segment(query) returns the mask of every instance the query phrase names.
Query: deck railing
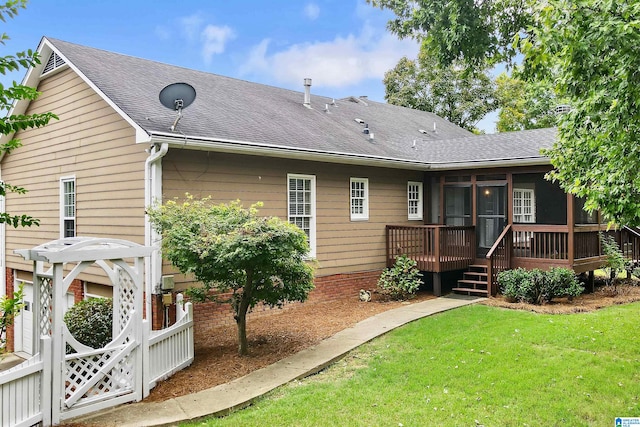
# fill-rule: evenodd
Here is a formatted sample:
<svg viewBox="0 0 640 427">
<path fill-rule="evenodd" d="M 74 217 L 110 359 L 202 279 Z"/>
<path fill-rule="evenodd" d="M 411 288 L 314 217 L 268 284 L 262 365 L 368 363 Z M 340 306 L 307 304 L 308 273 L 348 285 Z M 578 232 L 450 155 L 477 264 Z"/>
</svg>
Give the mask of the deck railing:
<svg viewBox="0 0 640 427">
<path fill-rule="evenodd" d="M 621 229 L 620 236 L 620 247 L 625 257 L 626 258 L 634 262 L 640 262 L 640 231 L 636 228 L 631 228 L 626 226 Z"/>
<path fill-rule="evenodd" d="M 509 242 L 515 242 L 515 233 L 512 229 L 512 225 L 508 224 L 504 229 L 486 256 L 487 262 L 487 270 L 488 274 L 487 278 L 488 282 L 488 290 L 490 295 L 495 295 L 497 292 L 498 283 L 497 279 L 500 272 L 511 268 L 511 260 L 513 252 L 513 245 Z"/>
<path fill-rule="evenodd" d="M 437 225 L 401 226 L 387 225 L 386 230 L 386 245 L 387 266 L 392 266 L 398 256 L 404 255 L 416 261 L 420 270 L 432 272 L 442 272 L 463 269 L 472 264 L 475 257 L 475 235 L 473 226 L 451 226 Z"/>
</svg>

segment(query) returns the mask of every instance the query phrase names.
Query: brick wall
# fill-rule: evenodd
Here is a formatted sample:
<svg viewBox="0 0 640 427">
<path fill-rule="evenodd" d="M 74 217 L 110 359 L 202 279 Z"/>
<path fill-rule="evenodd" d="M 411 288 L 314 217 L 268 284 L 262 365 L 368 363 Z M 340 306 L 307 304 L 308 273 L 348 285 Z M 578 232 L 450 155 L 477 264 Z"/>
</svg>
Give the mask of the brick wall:
<svg viewBox="0 0 640 427">
<path fill-rule="evenodd" d="M 322 301 L 329 301 L 351 296 L 358 298 L 360 289 L 371 290 L 375 289 L 381 270 L 363 272 L 315 277 L 314 282 L 316 287 L 310 294 L 306 304 Z M 229 304 L 221 304 L 210 302 L 194 304 L 194 333 L 197 342 L 198 336 L 206 336 L 212 328 L 222 325 L 235 325 L 232 310 Z M 280 309 L 273 309 L 266 306 L 257 305 L 248 316 L 254 318 L 269 315 Z M 283 309 L 293 307 L 299 303 L 286 304 Z M 171 312 L 176 311 L 173 306 Z"/>
<path fill-rule="evenodd" d="M 6 285 L 6 294 L 8 298 L 12 298 L 14 293 L 14 277 L 12 269 L 7 268 L 5 269 Z M 15 348 L 15 339 L 14 324 L 7 326 L 6 337 L 6 350 L 9 352 L 13 352 Z"/>
</svg>

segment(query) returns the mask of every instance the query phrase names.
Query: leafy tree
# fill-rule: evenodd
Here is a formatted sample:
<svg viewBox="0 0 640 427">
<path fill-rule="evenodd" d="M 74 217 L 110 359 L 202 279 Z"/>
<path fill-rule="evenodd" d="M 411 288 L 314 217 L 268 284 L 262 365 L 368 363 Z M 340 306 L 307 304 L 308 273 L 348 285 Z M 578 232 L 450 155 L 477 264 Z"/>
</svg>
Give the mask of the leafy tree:
<svg viewBox="0 0 640 427">
<path fill-rule="evenodd" d="M 543 8 L 536 8 L 537 26 L 532 40 L 524 45 L 528 66 L 534 78 L 546 78 L 552 69 L 557 76 L 556 91 L 567 97 L 572 108 L 571 112 L 561 118 L 558 130 L 558 139 L 552 149 L 545 152 L 555 168 L 550 174 L 550 178 L 558 181 L 564 190 L 586 198 L 585 209 L 590 210 L 599 209 L 609 221 L 627 225 L 640 225 L 640 102 L 640 2 L 618 2 L 611 0 L 584 0 L 578 1 L 552 0 Z"/>
<path fill-rule="evenodd" d="M 553 127 L 557 124 L 557 116 L 555 108 L 559 105 L 552 88 L 545 83 L 526 81 L 517 77 L 515 71 L 511 76 L 505 72 L 496 77 L 496 96 L 500 109 L 498 116 L 497 128 L 498 132 L 504 132 Z"/>
<path fill-rule="evenodd" d="M 48 112 L 28 115 L 21 114 L 8 114 L 0 119 L 0 131 L 2 135 L 11 135 L 20 130 L 45 126 L 50 120 L 58 118 L 52 113 Z M 14 81 L 10 87 L 6 87 L 0 83 L 0 111 L 10 113 L 14 101 L 21 100 L 34 100 L 39 96 L 39 92 L 34 88 L 21 85 Z M 40 60 L 37 53 L 31 50 L 14 54 L 0 57 L 0 73 L 4 74 L 39 64 Z M 23 226 L 39 225 L 39 220 L 25 214 L 17 214 L 13 215 L 6 212 L 0 212 L 0 223 L 8 223 L 14 227 Z M 10 0 L 0 6 L 0 20 L 5 22 L 7 18 L 12 18 L 16 16 L 20 8 L 26 8 L 27 0 Z M 4 197 L 9 193 L 25 194 L 27 189 L 4 182 L 0 182 L 0 196 Z M 21 146 L 20 140 L 14 138 L 0 146 L 0 154 L 7 154 Z M 0 43 L 5 44 L 9 37 L 6 33 L 1 33 L 0 38 Z"/>
<path fill-rule="evenodd" d="M 393 12 L 397 16 L 389 22 L 388 28 L 401 37 L 424 38 L 426 49 L 446 65 L 460 59 L 472 67 L 487 60 L 491 65 L 502 61 L 512 64 L 521 53 L 526 79 L 540 81 L 552 81 L 556 97 L 567 100 L 573 111 L 559 118 L 558 137 L 553 149 L 546 151 L 555 169 L 549 175 L 550 179 L 557 180 L 564 190 L 586 199 L 585 208 L 589 210 L 599 209 L 609 221 L 630 225 L 640 225 L 640 147 L 638 143 L 640 110 L 640 2 L 608 0 L 547 0 L 540 2 L 529 0 L 489 0 L 478 2 L 466 0 L 367 0 L 370 4 Z"/>
<path fill-rule="evenodd" d="M 226 301 L 231 303 L 237 325 L 240 355 L 247 355 L 246 316 L 248 311 L 260 302 L 272 307 L 281 307 L 286 301 L 304 301 L 313 287 L 313 270 L 304 259 L 309 250 L 306 234 L 294 225 L 275 217 L 259 217 L 257 209 L 261 203 L 245 210 L 238 201 L 227 204 L 213 205 L 208 198 L 197 200 L 189 195 L 184 203 L 171 202 L 148 209 L 152 224 L 162 233 L 162 245 L 164 254 L 168 260 L 184 274 L 191 274 L 205 286 L 190 289 L 189 295 L 196 301 L 212 300 L 220 302 L 220 294 L 231 293 L 231 297 Z"/>
<path fill-rule="evenodd" d="M 366 0 L 374 6 L 392 11 L 396 17 L 388 22 L 388 29 L 401 38 L 412 37 L 423 41 L 427 51 L 434 56 L 444 65 L 448 65 L 457 60 L 463 60 L 468 64 L 476 66 L 486 63 L 495 64 L 501 62 L 512 62 L 518 51 L 518 45 L 513 43 L 514 36 L 526 37 L 532 20 L 531 11 L 532 0 L 489 0 L 481 1 L 459 0 Z"/>
<path fill-rule="evenodd" d="M 6 340 L 6 332 L 8 327 L 13 324 L 16 315 L 24 308 L 23 295 L 23 285 L 20 285 L 11 298 L 6 295 L 0 297 L 0 355 L 5 352 Z"/>
<path fill-rule="evenodd" d="M 393 69 L 385 73 L 384 79 L 385 89 L 385 99 L 391 104 L 432 112 L 470 131 L 477 131 L 475 125 L 488 113 L 496 109 L 495 92 L 493 83 L 483 68 L 469 73 L 456 64 L 442 67 L 436 59 L 422 50 L 416 61 L 403 57 Z"/>
</svg>

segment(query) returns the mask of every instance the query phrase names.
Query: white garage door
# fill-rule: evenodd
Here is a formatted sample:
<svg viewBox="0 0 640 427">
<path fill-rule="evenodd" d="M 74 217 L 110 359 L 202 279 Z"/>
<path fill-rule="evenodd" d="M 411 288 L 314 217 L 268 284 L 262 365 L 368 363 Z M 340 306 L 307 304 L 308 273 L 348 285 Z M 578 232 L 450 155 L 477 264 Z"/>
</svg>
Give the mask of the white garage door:
<svg viewBox="0 0 640 427">
<path fill-rule="evenodd" d="M 29 355 L 33 355 L 34 348 L 33 343 L 33 315 L 33 286 L 31 282 L 21 281 L 16 281 L 16 289 L 22 282 L 23 286 L 23 298 L 25 306 L 20 315 L 16 317 L 14 326 L 15 334 L 15 351 L 25 353 Z M 65 304 L 65 311 L 74 304 L 74 295 L 68 292 Z"/>
</svg>

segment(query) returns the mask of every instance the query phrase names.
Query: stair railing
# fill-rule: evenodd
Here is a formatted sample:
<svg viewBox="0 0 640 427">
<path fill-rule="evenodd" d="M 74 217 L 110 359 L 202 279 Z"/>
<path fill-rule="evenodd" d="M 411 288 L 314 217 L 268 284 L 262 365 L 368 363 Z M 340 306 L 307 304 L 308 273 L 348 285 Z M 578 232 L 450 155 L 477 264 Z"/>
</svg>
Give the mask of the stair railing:
<svg viewBox="0 0 640 427">
<path fill-rule="evenodd" d="M 487 272 L 488 290 L 490 295 L 495 296 L 497 292 L 497 278 L 499 273 L 510 268 L 513 248 L 513 235 L 511 227 L 511 224 L 508 224 L 494 243 L 486 256 L 487 262 Z"/>
</svg>

